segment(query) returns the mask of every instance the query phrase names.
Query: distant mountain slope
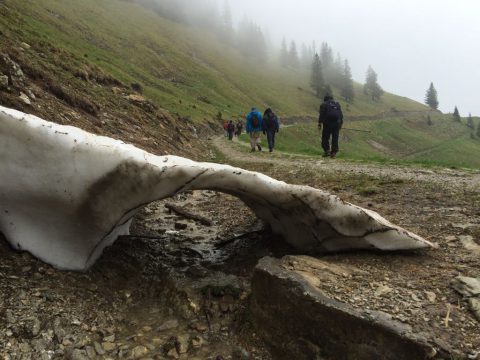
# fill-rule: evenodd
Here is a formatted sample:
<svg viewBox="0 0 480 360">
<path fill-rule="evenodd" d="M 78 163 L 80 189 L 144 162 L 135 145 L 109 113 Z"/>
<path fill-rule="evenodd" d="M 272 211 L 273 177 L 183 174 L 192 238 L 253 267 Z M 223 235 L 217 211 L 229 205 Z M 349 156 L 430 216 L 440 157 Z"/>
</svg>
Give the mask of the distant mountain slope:
<svg viewBox="0 0 480 360">
<path fill-rule="evenodd" d="M 112 112 L 119 113 L 114 118 L 122 117 L 124 131 L 128 133 L 128 122 L 142 111 L 148 119 L 135 125 L 149 129 L 154 139 L 160 121 L 152 113 L 152 109 L 171 119 L 172 125 L 182 118 L 181 127 L 189 119 L 198 124 L 213 119 L 219 111 L 226 117 L 243 116 L 251 106 L 272 107 L 282 116 L 316 116 L 319 104 L 308 85 L 309 74 L 279 68 L 274 65 L 252 64 L 234 49 L 224 45 L 213 35 L 206 31 L 167 20 L 131 1 L 111 0 L 44 0 L 40 1 L 6 0 L 0 3 L 0 53 L 7 54 L 23 68 L 27 81 L 34 82 L 40 96 L 29 110 L 44 116 L 47 111 L 41 106 L 43 90 L 45 97 L 60 100 L 47 106 L 52 109 L 48 114 L 55 121 L 93 127 L 98 132 L 105 132 L 103 123 L 111 124 L 112 120 L 104 119 L 104 113 Z M 357 86 L 355 103 L 344 107 L 347 115 L 373 115 L 394 109 L 424 111 L 427 107 L 408 99 L 387 93 L 379 103 L 372 103 Z M 0 98 L 3 105 L 29 109 L 18 97 L 20 88 L 15 88 Z M 63 118 L 59 117 L 56 106 L 74 109 L 86 119 L 83 125 L 82 120 L 74 121 L 66 110 Z M 139 92 L 146 98 L 126 98 Z M 121 137 L 129 134 L 116 134 Z"/>
</svg>

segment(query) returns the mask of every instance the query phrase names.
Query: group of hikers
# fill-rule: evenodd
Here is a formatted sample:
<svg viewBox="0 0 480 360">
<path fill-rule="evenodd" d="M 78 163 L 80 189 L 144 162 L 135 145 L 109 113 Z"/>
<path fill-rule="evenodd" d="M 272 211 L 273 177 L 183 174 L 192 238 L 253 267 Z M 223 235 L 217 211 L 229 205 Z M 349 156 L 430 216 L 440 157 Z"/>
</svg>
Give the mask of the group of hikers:
<svg viewBox="0 0 480 360">
<path fill-rule="evenodd" d="M 322 132 L 322 147 L 324 151 L 323 157 L 328 157 L 335 158 L 339 150 L 339 134 L 343 124 L 343 114 L 340 104 L 330 95 L 326 95 L 323 102 L 320 107 L 320 113 L 318 123 L 318 127 Z M 251 152 L 262 151 L 261 138 L 262 133 L 267 136 L 269 152 L 272 152 L 275 146 L 275 138 L 280 129 L 280 121 L 271 108 L 267 108 L 263 114 L 254 107 L 246 117 L 246 132 L 249 136 L 250 140 Z M 234 136 L 241 136 L 243 129 L 243 124 L 241 120 L 235 125 L 231 119 L 229 122 L 224 122 L 225 136 L 232 140 Z"/>
</svg>

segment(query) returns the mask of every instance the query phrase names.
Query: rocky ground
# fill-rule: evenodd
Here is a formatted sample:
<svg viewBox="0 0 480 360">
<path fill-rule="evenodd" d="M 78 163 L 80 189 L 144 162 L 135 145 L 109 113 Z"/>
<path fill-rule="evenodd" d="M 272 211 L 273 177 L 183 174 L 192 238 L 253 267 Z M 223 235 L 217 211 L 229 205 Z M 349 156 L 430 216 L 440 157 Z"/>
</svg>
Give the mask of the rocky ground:
<svg viewBox="0 0 480 360">
<path fill-rule="evenodd" d="M 265 256 L 281 258 L 296 253 L 280 239 L 259 230 L 263 227 L 243 204 L 230 196 L 207 191 L 196 191 L 150 205 L 136 218 L 131 236 L 122 238 L 109 248 L 93 268 L 84 273 L 58 271 L 24 253 L 12 252 L 3 240 L 0 246 L 0 355 L 6 359 L 272 359 L 254 325 L 254 318 L 249 310 L 250 284 L 255 265 Z M 339 161 L 328 161 L 271 154 L 247 154 L 246 150 L 216 139 L 218 160 L 260 171 L 293 183 L 306 184 L 326 189 L 353 203 L 373 209 L 395 222 L 438 244 L 439 249 L 426 252 L 385 254 L 366 252 L 328 255 L 312 259 L 285 257 L 283 262 L 286 269 L 299 273 L 332 299 L 362 310 L 382 311 L 429 339 L 436 348 L 457 358 L 477 359 L 480 348 L 480 325 L 472 310 L 472 294 L 463 295 L 455 289 L 472 288 L 452 283 L 459 275 L 469 278 L 480 278 L 480 260 L 479 253 L 480 219 L 479 174 L 474 172 L 351 164 Z M 179 215 L 170 205 L 188 214 Z M 202 216 L 196 220 L 191 219 L 191 214 Z"/>
</svg>

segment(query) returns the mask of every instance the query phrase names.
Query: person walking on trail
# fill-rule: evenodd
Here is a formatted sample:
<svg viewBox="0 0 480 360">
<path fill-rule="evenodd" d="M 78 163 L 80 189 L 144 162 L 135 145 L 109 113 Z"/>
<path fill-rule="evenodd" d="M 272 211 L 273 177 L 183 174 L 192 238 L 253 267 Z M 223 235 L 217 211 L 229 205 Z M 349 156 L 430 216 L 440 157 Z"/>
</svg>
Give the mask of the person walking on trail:
<svg viewBox="0 0 480 360">
<path fill-rule="evenodd" d="M 225 120 L 223 124 L 224 134 L 225 137 L 228 137 L 228 122 Z"/>
<path fill-rule="evenodd" d="M 269 148 L 269 152 L 273 151 L 275 144 L 275 137 L 279 130 L 279 122 L 278 118 L 270 108 L 265 110 L 263 118 L 263 125 L 262 129 L 264 135 L 267 135 L 268 144 Z"/>
<path fill-rule="evenodd" d="M 255 152 L 257 147 L 259 151 L 262 151 L 261 142 L 261 134 L 263 126 L 262 121 L 262 115 L 256 108 L 252 108 L 251 112 L 247 115 L 246 120 L 246 131 L 248 135 L 249 133 L 251 148 L 251 152 Z"/>
<path fill-rule="evenodd" d="M 236 135 L 237 137 L 241 136 L 243 129 L 243 124 L 242 120 L 240 120 L 237 122 L 236 129 L 237 127 Z"/>
<path fill-rule="evenodd" d="M 228 138 L 230 140 L 232 140 L 234 136 L 235 130 L 235 125 L 234 125 L 232 120 L 230 120 L 227 126 Z"/>
<path fill-rule="evenodd" d="M 322 147 L 324 151 L 324 157 L 328 157 L 335 158 L 339 150 L 339 143 L 338 145 L 340 131 L 343 125 L 343 115 L 340 104 L 334 100 L 333 96 L 327 95 L 320 107 L 320 113 L 318 126 L 321 130 L 323 124 L 322 139 Z M 330 136 L 332 140 L 332 145 L 330 149 Z"/>
</svg>

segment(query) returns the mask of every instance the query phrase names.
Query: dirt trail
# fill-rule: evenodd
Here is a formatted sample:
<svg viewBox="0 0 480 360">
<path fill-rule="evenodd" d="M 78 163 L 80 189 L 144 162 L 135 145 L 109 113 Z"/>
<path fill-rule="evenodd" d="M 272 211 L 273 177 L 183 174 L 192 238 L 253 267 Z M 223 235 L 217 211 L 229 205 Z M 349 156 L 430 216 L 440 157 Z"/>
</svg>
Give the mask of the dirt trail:
<svg viewBox="0 0 480 360">
<path fill-rule="evenodd" d="M 295 168 L 301 166 L 306 166 L 324 173 L 337 173 L 361 175 L 365 175 L 382 178 L 385 177 L 406 180 L 424 181 L 430 183 L 449 184 L 456 187 L 462 187 L 472 189 L 480 189 L 480 170 L 454 170 L 446 168 L 422 168 L 414 165 L 410 166 L 378 164 L 370 163 L 356 163 L 338 159 L 333 160 L 300 155 L 295 155 L 279 152 L 269 153 L 264 151 L 260 152 L 250 153 L 248 145 L 236 139 L 232 142 L 228 142 L 224 137 L 216 137 L 212 142 L 216 149 L 222 153 L 224 157 L 230 161 L 248 163 L 258 163 L 278 165 Z"/>
</svg>

